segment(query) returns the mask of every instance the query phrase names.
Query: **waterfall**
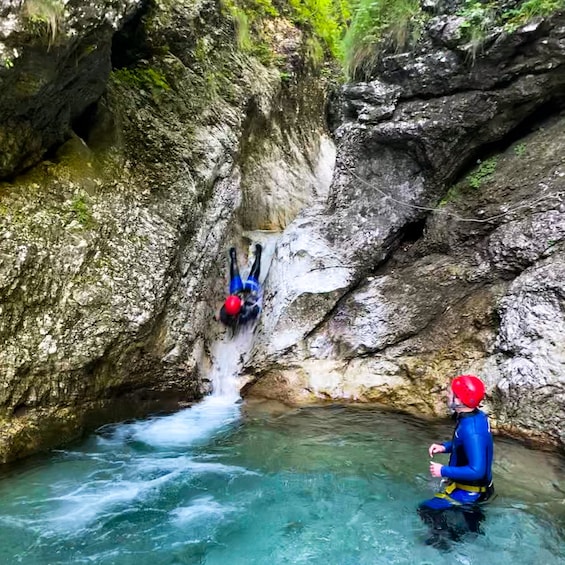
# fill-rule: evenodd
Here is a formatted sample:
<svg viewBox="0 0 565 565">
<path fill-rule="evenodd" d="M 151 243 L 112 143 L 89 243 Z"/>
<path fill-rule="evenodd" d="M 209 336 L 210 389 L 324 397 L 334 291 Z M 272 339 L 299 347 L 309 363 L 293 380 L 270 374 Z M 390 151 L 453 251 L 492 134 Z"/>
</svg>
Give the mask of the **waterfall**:
<svg viewBox="0 0 565 565">
<path fill-rule="evenodd" d="M 209 377 L 212 382 L 212 398 L 217 400 L 221 399 L 227 403 L 235 403 L 239 398 L 239 392 L 241 384 L 238 378 L 242 367 L 252 346 L 255 324 L 241 327 L 233 338 L 228 330 L 222 336 L 212 344 L 210 349 L 212 368 Z M 249 271 L 254 257 L 252 251 L 256 243 L 261 243 L 263 250 L 261 258 L 261 270 L 259 280 L 263 286 L 280 233 L 265 231 L 253 231 L 245 234 L 252 243 L 248 255 L 249 259 L 247 267 L 241 271 L 244 282 Z"/>
</svg>

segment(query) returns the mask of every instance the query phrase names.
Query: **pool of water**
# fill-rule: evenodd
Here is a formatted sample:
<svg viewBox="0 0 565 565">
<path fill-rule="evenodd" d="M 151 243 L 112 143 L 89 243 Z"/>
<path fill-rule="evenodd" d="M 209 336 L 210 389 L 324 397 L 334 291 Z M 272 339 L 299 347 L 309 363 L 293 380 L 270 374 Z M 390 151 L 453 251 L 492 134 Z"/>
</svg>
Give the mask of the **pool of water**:
<svg viewBox="0 0 565 565">
<path fill-rule="evenodd" d="M 288 410 L 276 405 L 239 403 L 213 396 L 201 404 L 175 414 L 103 428 L 79 445 L 4 470 L 0 478 L 0 563 L 132 565 L 190 564 L 223 565 L 319 564 L 328 565 L 460 563 L 509 565 L 563 562 L 565 521 L 563 460 L 555 455 L 533 451 L 508 441 L 497 440 L 494 473 L 498 497 L 488 506 L 483 535 L 455 544 L 448 553 L 424 544 L 426 530 L 414 511 L 419 501 L 430 496 L 439 483 L 428 475 L 427 448 L 430 442 L 450 438 L 451 424 L 433 424 L 377 409 L 336 406 Z"/>
</svg>

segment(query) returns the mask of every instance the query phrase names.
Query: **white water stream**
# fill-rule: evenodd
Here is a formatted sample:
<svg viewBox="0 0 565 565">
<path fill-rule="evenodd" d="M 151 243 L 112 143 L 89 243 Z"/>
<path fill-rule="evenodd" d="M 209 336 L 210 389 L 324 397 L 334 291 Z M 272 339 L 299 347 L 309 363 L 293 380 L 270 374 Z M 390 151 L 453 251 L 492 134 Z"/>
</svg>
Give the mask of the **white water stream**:
<svg viewBox="0 0 565 565">
<path fill-rule="evenodd" d="M 213 393 L 198 404 L 173 414 L 104 427 L 77 451 L 67 450 L 61 451 L 61 459 L 45 471 L 50 477 L 43 477 L 42 482 L 49 485 L 49 494 L 37 492 L 33 517 L 26 513 L 22 526 L 43 536 L 60 536 L 63 532 L 76 534 L 128 512 L 139 504 L 150 504 L 151 499 L 179 482 L 184 477 L 197 477 L 212 474 L 231 476 L 248 473 L 245 469 L 201 460 L 192 455 L 193 451 L 232 427 L 240 417 L 238 374 L 253 342 L 253 327 L 243 328 L 233 339 L 227 331 L 211 348 L 213 368 L 210 377 L 213 383 Z M 202 516 L 219 511 L 212 496 L 194 499 L 186 508 L 176 508 L 172 519 L 186 521 L 191 516 Z M 251 250 L 258 241 L 262 243 L 263 249 L 260 281 L 264 282 L 278 236 L 267 232 L 254 232 L 248 235 L 252 241 Z M 10 492 L 14 505 L 23 495 L 28 496 L 27 490 L 34 481 L 33 476 L 20 484 L 22 493 Z M 85 480 L 77 485 L 67 479 L 75 474 L 82 475 Z M 241 273 L 244 280 L 249 269 L 241 265 Z M 250 265 L 254 256 L 250 253 Z M 15 515 L 20 514 L 14 506 Z"/>
</svg>

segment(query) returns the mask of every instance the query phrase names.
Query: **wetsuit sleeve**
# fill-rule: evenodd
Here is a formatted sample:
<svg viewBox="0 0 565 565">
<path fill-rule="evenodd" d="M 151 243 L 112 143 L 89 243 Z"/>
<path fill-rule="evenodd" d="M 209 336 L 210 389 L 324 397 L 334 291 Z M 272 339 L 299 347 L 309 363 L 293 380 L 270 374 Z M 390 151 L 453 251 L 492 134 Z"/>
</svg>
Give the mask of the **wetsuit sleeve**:
<svg viewBox="0 0 565 565">
<path fill-rule="evenodd" d="M 474 481 L 482 479 L 486 476 L 487 472 L 487 451 L 483 436 L 476 434 L 470 434 L 465 437 L 463 445 L 467 461 L 467 465 L 461 466 L 442 466 L 441 471 L 442 477 L 449 478 L 458 481 Z"/>
<path fill-rule="evenodd" d="M 452 440 L 445 442 L 441 445 L 443 445 L 445 449 L 445 453 L 451 453 L 452 451 Z"/>
<path fill-rule="evenodd" d="M 259 314 L 261 309 L 257 303 L 253 305 L 245 305 L 241 312 L 239 316 L 239 323 L 244 324 L 256 318 Z"/>
</svg>

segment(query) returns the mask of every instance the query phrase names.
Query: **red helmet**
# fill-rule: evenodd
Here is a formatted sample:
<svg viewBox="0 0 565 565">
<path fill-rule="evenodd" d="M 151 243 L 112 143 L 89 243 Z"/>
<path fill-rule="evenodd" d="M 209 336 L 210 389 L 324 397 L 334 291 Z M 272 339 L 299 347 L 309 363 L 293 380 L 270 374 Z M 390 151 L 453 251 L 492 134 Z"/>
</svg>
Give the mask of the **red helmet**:
<svg viewBox="0 0 565 565">
<path fill-rule="evenodd" d="M 457 396 L 465 406 L 472 408 L 476 408 L 484 398 L 485 394 L 485 385 L 478 377 L 471 375 L 459 375 L 452 380 L 451 389 L 456 397 Z"/>
<path fill-rule="evenodd" d="M 228 315 L 234 316 L 240 313 L 241 307 L 241 299 L 236 295 L 229 295 L 226 299 L 224 304 L 225 310 Z"/>
</svg>

